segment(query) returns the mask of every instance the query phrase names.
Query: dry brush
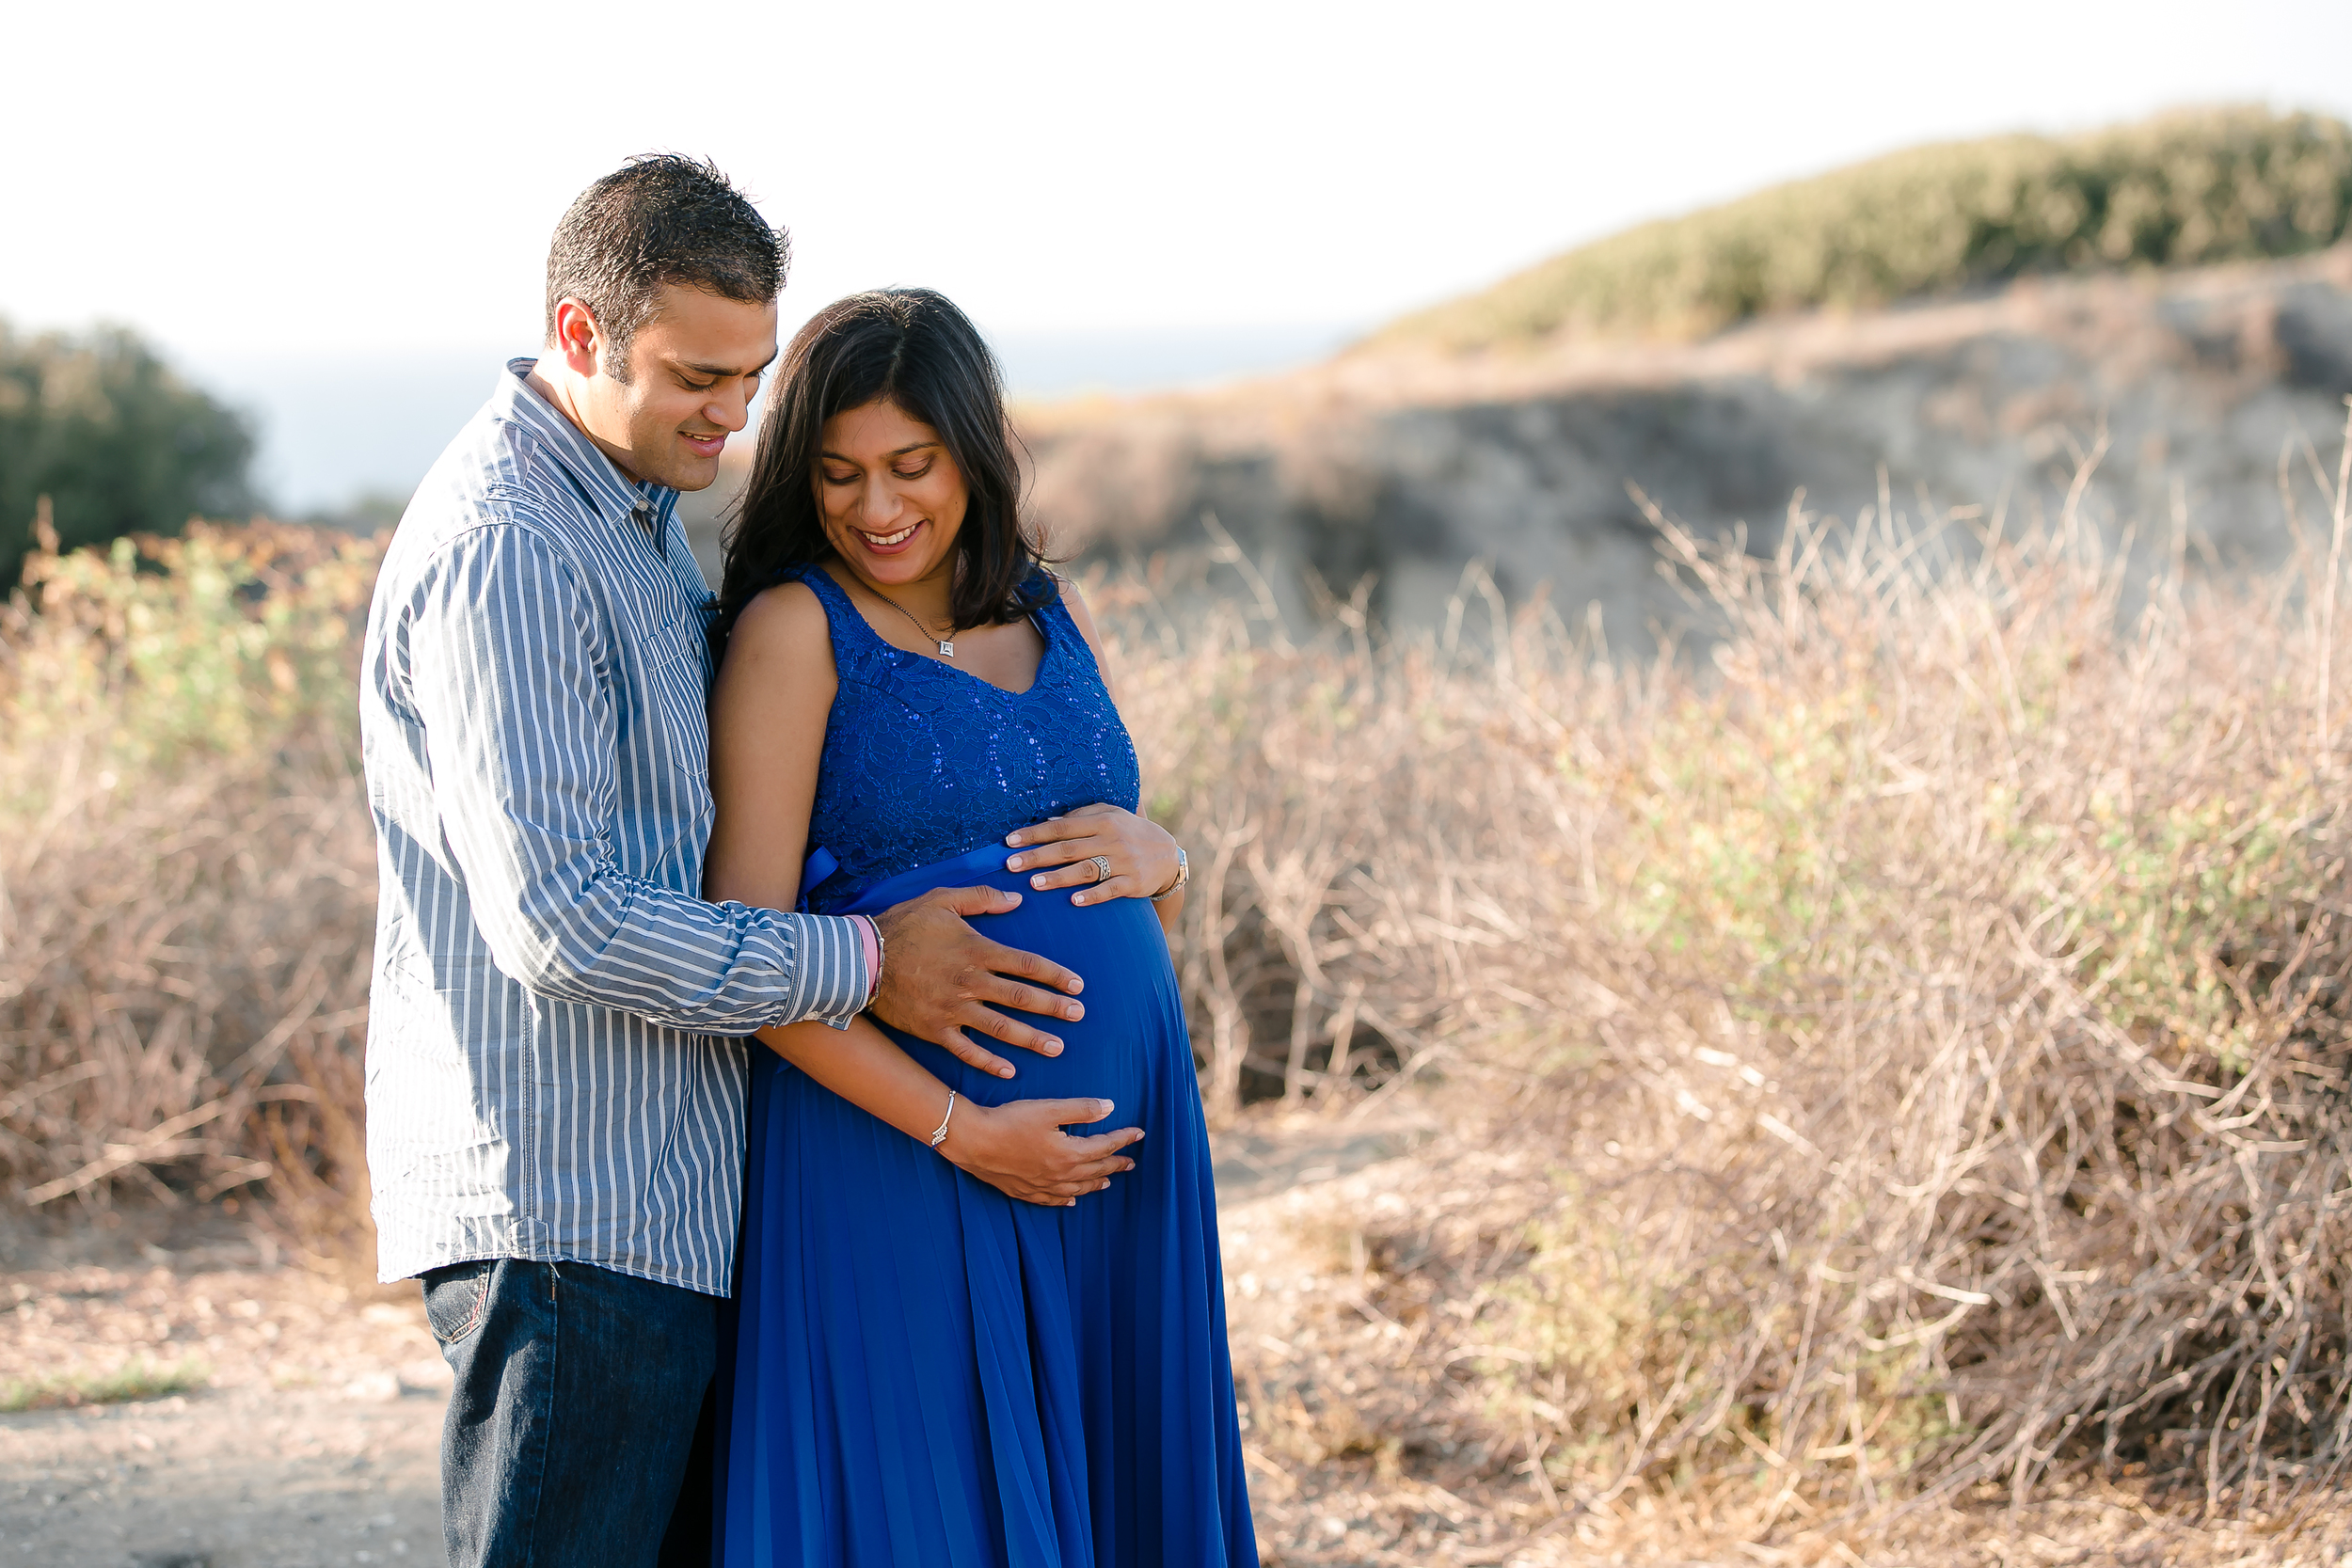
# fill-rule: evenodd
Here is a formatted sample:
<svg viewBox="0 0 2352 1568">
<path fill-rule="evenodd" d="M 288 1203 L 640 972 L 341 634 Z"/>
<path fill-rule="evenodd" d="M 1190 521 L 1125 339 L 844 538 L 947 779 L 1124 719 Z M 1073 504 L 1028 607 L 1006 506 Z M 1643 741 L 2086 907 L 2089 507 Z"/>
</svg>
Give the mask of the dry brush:
<svg viewBox="0 0 2352 1568">
<path fill-rule="evenodd" d="M 2188 582 L 2177 558 L 2151 585 L 2072 511 L 2020 539 L 1968 519 L 1903 520 L 1884 506 L 1844 526 L 1795 513 L 1776 560 L 1701 544 L 1659 517 L 1663 543 L 1712 630 L 1698 657 L 1629 671 L 1542 612 L 1463 611 L 1498 634 L 1384 649 L 1343 638 L 1300 649 L 1231 621 L 1177 657 L 1131 648 L 1132 708 L 1168 800 L 1208 870 L 1187 952 L 1212 1101 L 1230 1105 L 1251 1085 L 1356 1107 L 1424 1068 L 1447 1080 L 1456 1153 L 1340 1225 L 1362 1267 L 1335 1353 L 1247 1347 L 1260 1442 L 1310 1462 L 1354 1449 L 1439 1477 L 1524 1489 L 1541 1513 L 1603 1509 L 1631 1487 L 1672 1487 L 1754 1532 L 1990 1485 L 2026 1495 L 2053 1465 L 2086 1465 L 2256 1507 L 2341 1470 L 2352 1424 L 2347 1296 L 2346 820 L 2336 606 L 2344 563 L 2340 468 L 2332 529 L 2297 569 L 2257 583 Z"/>
<path fill-rule="evenodd" d="M 1143 579 L 1093 584 L 1157 814 L 1191 846 L 1196 875 L 1180 960 L 1212 1114 L 1271 1098 L 1344 1117 L 1431 1096 L 1454 1132 L 1327 1237 L 1358 1262 L 1343 1333 L 1239 1348 L 1253 1444 L 1276 1465 L 1359 1452 L 1456 1488 L 1503 1488 L 1561 1517 L 1665 1489 L 1760 1531 L 2086 1464 L 2255 1500 L 2335 1474 L 2352 1449 L 2345 1283 L 2347 971 L 2341 519 L 2300 569 L 2253 585 L 2138 579 L 2074 515 L 2018 538 L 1965 518 L 1901 520 L 1885 507 L 1844 525 L 1795 515 L 1777 560 L 1660 533 L 1709 632 L 1690 657 L 1629 668 L 1537 605 L 1514 614 L 1475 577 L 1439 636 L 1390 641 L 1341 602 L 1324 636 L 1294 641 L 1248 583 L 1220 610 L 1175 616 Z M 346 695 L 373 547 L 266 528 L 37 562 L 35 594 L 0 633 L 0 1177 L 22 1203 L 102 1203 L 131 1188 L 183 1200 L 263 1180 L 319 1235 L 346 1230 L 365 1196 L 354 1141 L 373 872 Z"/>
</svg>

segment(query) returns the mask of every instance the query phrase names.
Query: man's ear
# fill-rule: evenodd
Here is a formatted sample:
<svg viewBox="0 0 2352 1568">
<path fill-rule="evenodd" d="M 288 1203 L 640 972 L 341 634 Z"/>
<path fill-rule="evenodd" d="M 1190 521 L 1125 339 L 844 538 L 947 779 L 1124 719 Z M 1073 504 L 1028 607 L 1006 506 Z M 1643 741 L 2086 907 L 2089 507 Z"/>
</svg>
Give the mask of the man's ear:
<svg viewBox="0 0 2352 1568">
<path fill-rule="evenodd" d="M 601 354 L 610 346 L 590 309 L 580 300 L 567 297 L 559 303 L 555 315 L 555 332 L 552 349 L 575 375 L 592 378 L 599 373 Z"/>
</svg>

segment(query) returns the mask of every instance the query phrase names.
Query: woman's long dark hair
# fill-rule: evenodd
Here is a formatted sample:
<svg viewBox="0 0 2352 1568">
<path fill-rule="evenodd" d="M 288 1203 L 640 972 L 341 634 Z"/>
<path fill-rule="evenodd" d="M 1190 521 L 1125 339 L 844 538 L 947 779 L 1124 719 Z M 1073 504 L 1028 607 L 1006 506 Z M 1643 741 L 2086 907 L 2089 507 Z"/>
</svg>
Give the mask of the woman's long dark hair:
<svg viewBox="0 0 2352 1568">
<path fill-rule="evenodd" d="M 1022 619 L 1055 592 L 1031 586 L 1044 554 L 1018 514 L 1020 476 L 996 360 L 970 321 L 946 297 L 927 289 L 866 292 L 835 302 L 809 321 L 789 341 L 772 384 L 748 485 L 723 538 L 723 584 L 709 634 L 719 653 L 743 608 L 791 567 L 814 563 L 831 554 L 815 494 L 823 426 L 833 416 L 883 399 L 936 431 L 963 476 L 969 499 L 957 542 L 958 565 L 949 606 L 958 629 Z"/>
</svg>

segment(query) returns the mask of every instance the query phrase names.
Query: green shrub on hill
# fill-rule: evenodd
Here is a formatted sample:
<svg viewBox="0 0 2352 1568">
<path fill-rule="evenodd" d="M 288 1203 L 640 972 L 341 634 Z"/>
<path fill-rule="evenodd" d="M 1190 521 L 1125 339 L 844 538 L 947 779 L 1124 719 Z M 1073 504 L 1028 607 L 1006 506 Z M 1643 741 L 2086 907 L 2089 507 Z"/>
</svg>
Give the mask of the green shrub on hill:
<svg viewBox="0 0 2352 1568">
<path fill-rule="evenodd" d="M 22 338 L 0 321 L 0 599 L 17 581 L 29 546 L 38 498 L 48 495 L 60 541 L 67 549 L 135 532 L 175 533 L 191 515 L 236 515 L 254 503 L 246 477 L 255 439 L 246 420 L 179 377 L 147 344 L 127 330 L 103 327 L 84 337 L 54 333 Z"/>
<path fill-rule="evenodd" d="M 1825 307 L 1861 308 L 1998 283 L 2026 275 L 2203 263 L 2308 253 L 2343 239 L 2352 209 L 2352 126 L 2328 117 L 2237 107 L 2174 112 L 2129 126 L 2059 138 L 2023 135 L 1913 149 L 1681 217 L 1649 224 L 1550 259 L 1484 292 L 1395 322 L 1375 340 L 1470 349 L 1514 344 L 1565 330 L 1608 336 L 1701 337 L 1761 313 Z"/>
</svg>

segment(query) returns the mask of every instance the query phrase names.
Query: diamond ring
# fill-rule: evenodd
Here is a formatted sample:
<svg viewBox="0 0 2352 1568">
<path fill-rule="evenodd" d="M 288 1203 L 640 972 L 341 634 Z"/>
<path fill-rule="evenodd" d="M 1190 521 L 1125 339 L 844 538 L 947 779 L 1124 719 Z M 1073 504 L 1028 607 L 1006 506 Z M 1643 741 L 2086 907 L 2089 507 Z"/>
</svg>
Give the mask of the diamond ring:
<svg viewBox="0 0 2352 1568">
<path fill-rule="evenodd" d="M 1100 855 L 1089 857 L 1090 862 L 1097 870 L 1096 883 L 1108 879 L 1113 874 L 1111 865 L 1106 857 Z"/>
</svg>

